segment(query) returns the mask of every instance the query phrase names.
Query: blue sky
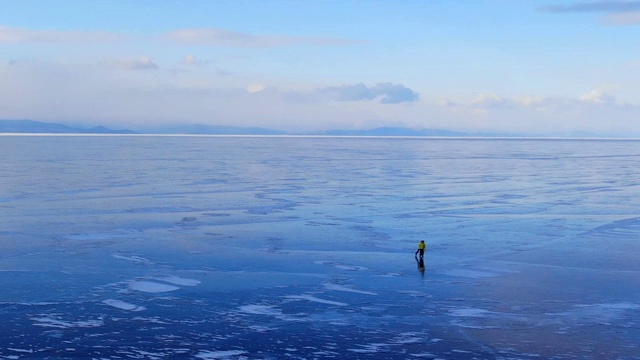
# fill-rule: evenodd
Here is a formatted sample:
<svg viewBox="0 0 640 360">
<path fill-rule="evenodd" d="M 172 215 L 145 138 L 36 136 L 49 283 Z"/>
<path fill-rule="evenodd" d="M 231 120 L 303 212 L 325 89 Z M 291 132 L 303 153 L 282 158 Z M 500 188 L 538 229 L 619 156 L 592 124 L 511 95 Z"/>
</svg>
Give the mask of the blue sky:
<svg viewBox="0 0 640 360">
<path fill-rule="evenodd" d="M 140 129 L 148 126 L 194 123 L 218 125 L 257 126 L 293 131 L 370 128 L 381 126 L 398 126 L 475 131 L 520 131 L 541 133 L 583 130 L 616 134 L 640 135 L 640 1 L 484 0 L 338 1 L 88 0 L 1 0 L 0 5 L 0 118 L 37 120 Z"/>
</svg>

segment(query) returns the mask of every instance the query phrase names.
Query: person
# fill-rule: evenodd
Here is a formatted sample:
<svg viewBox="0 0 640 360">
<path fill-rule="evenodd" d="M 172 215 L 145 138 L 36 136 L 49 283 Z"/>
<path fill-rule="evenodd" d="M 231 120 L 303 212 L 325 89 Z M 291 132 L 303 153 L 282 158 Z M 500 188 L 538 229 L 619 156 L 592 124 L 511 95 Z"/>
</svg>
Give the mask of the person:
<svg viewBox="0 0 640 360">
<path fill-rule="evenodd" d="M 418 243 L 418 248 L 415 253 L 415 255 L 417 255 L 419 254 L 420 259 L 423 259 L 425 250 L 426 250 L 426 245 L 424 240 L 421 240 L 419 244 Z"/>
</svg>

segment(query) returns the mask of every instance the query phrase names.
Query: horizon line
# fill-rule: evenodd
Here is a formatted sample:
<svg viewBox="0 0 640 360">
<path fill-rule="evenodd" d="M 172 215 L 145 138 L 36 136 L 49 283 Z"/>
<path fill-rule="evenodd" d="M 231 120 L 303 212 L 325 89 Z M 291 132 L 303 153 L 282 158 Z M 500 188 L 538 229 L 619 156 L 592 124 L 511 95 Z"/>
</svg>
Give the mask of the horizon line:
<svg viewBox="0 0 640 360">
<path fill-rule="evenodd" d="M 371 139 L 382 138 L 411 139 L 441 139 L 462 140 L 467 139 L 471 140 L 476 139 L 499 140 L 580 140 L 623 141 L 639 141 L 640 138 L 634 137 L 565 137 L 543 136 L 439 136 L 417 135 L 410 136 L 396 135 L 310 135 L 288 134 L 157 134 L 147 133 L 125 134 L 76 133 L 75 133 L 0 133 L 1 137 L 207 137 L 252 138 L 367 138 Z"/>
</svg>

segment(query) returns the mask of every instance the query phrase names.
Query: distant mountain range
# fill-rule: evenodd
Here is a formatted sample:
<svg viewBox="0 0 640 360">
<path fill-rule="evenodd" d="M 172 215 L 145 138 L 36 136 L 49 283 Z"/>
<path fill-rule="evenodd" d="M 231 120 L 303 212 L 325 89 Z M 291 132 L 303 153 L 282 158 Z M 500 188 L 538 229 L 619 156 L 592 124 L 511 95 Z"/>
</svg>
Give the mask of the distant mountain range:
<svg viewBox="0 0 640 360">
<path fill-rule="evenodd" d="M 86 129 L 71 127 L 63 124 L 26 120 L 0 120 L 0 133 L 38 133 L 61 134 L 135 134 L 136 132 L 129 130 L 114 130 L 101 126 Z"/>
<path fill-rule="evenodd" d="M 291 133 L 258 127 L 215 126 L 199 124 L 170 126 L 150 129 L 138 132 L 126 129 L 115 130 L 100 126 L 89 128 L 74 127 L 58 123 L 45 122 L 28 120 L 0 120 L 0 133 L 55 134 L 172 134 L 195 135 L 300 135 L 323 136 L 390 136 L 441 137 L 555 137 L 578 138 L 613 138 L 618 136 L 597 134 L 583 131 L 564 133 L 542 134 L 533 135 L 529 134 L 486 132 L 462 132 L 439 129 L 415 129 L 400 127 L 381 127 L 363 130 L 335 130 L 301 133 Z"/>
</svg>

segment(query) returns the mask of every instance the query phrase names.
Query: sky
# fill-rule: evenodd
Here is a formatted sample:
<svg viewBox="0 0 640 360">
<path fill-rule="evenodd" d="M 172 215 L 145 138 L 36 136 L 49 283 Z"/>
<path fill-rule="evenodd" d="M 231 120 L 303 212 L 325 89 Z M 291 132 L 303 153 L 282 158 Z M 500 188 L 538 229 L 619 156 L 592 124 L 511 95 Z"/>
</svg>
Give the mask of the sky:
<svg viewBox="0 0 640 360">
<path fill-rule="evenodd" d="M 185 124 L 256 126 L 285 131 L 314 131 L 334 129 L 369 129 L 383 126 L 470 131 L 526 132 L 539 134 L 577 131 L 640 136 L 640 1 L 626 0 L 583 1 L 579 0 L 326 0 L 310 1 L 288 0 L 181 0 L 0 0 L 0 119 L 25 119 L 138 130 L 152 127 Z"/>
</svg>

